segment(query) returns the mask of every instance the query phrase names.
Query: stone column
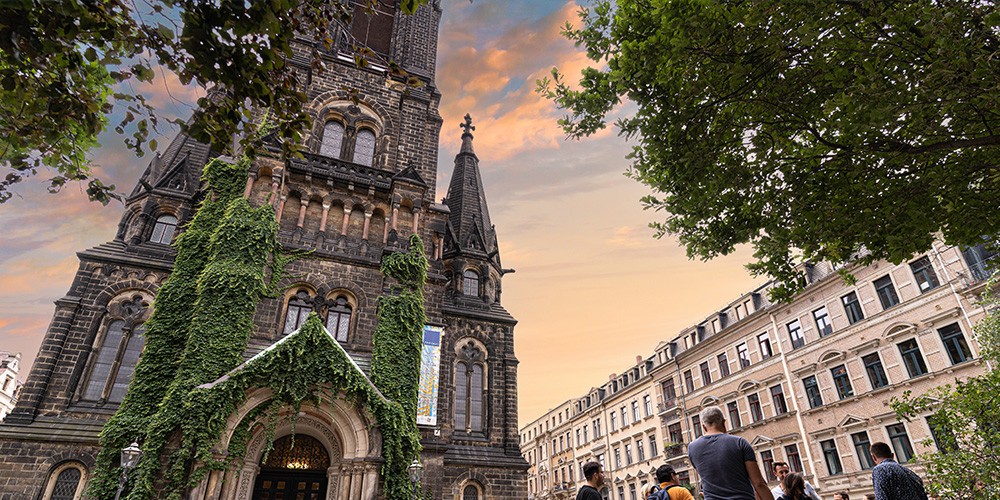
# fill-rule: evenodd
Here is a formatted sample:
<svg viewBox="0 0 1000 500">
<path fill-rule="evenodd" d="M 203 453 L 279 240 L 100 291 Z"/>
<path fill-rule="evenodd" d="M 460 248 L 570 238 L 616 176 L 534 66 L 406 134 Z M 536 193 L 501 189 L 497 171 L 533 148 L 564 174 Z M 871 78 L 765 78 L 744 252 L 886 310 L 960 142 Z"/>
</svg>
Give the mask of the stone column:
<svg viewBox="0 0 1000 500">
<path fill-rule="evenodd" d="M 278 195 L 282 173 L 282 169 L 276 167 L 272 172 L 271 194 L 270 195 L 271 200 L 271 204 L 277 208 L 278 200 Z M 280 211 L 279 213 L 279 221 L 280 219 Z"/>
<path fill-rule="evenodd" d="M 324 203 L 322 206 L 322 213 L 319 231 L 325 233 L 328 216 L 329 211 L 332 206 L 328 203 Z"/>
<path fill-rule="evenodd" d="M 257 176 L 255 172 L 250 172 L 248 175 L 247 181 L 243 197 L 249 199 L 252 192 L 252 188 Z"/>
<path fill-rule="evenodd" d="M 300 199 L 300 208 L 297 222 L 296 227 L 298 228 L 302 228 L 304 224 L 304 221 L 309 201 L 308 199 Z"/>
<path fill-rule="evenodd" d="M 287 200 L 287 196 L 281 196 L 279 202 L 277 206 L 276 215 L 276 220 L 279 221 L 279 226 L 281 219 L 285 203 Z"/>
<path fill-rule="evenodd" d="M 419 220 L 420 210 L 414 206 L 413 211 L 413 215 L 412 228 L 414 235 L 419 233 L 418 227 L 419 229 Z"/>
<path fill-rule="evenodd" d="M 362 238 L 367 241 L 369 232 L 371 218 L 374 213 L 370 211 L 365 211 L 365 218 L 363 230 Z"/>
<path fill-rule="evenodd" d="M 399 207 L 399 205 L 394 203 L 392 206 L 391 225 L 393 230 L 398 230 L 397 227 L 397 219 Z"/>
<path fill-rule="evenodd" d="M 342 236 L 346 236 L 348 228 L 351 209 L 345 206 L 344 211 L 341 234 Z"/>
</svg>

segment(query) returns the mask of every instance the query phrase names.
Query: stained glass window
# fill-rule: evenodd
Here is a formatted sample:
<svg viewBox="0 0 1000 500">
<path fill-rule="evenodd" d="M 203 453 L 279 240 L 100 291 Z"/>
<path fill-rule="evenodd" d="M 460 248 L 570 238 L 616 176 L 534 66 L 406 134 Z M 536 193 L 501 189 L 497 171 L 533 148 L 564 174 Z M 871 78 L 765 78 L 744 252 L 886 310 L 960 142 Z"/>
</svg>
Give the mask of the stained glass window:
<svg viewBox="0 0 1000 500">
<path fill-rule="evenodd" d="M 100 400 L 117 356 L 124 332 L 125 322 L 121 320 L 115 320 L 108 325 L 104 340 L 99 350 L 86 387 L 83 394 L 82 399 L 92 401 Z"/>
<path fill-rule="evenodd" d="M 325 123 L 320 150 L 320 154 L 326 156 L 336 158 L 340 158 L 344 134 L 344 128 L 342 124 L 336 121 L 332 120 Z"/>
<path fill-rule="evenodd" d="M 289 435 L 275 440 L 272 450 L 264 458 L 260 466 L 267 468 L 307 470 L 319 470 L 326 471 L 330 462 L 329 455 L 322 443 L 311 436 L 300 434 L 296 435 Z"/>
<path fill-rule="evenodd" d="M 49 500 L 74 500 L 81 477 L 81 470 L 74 467 L 63 469 L 58 475 Z"/>
<path fill-rule="evenodd" d="M 298 329 L 305 321 L 308 315 L 312 310 L 312 304 L 311 297 L 308 292 L 304 290 L 299 290 L 293 297 L 289 299 L 285 320 L 284 333 L 287 334 L 291 333 Z"/>
<path fill-rule="evenodd" d="M 367 166 L 371 166 L 373 161 L 376 140 L 375 135 L 371 130 L 366 129 L 362 129 L 357 132 L 355 144 L 354 155 L 353 162 Z"/>
<path fill-rule="evenodd" d="M 352 310 L 345 297 L 340 296 L 335 299 L 334 304 L 328 309 L 327 328 L 335 337 L 338 342 L 347 342 L 350 325 Z"/>
</svg>

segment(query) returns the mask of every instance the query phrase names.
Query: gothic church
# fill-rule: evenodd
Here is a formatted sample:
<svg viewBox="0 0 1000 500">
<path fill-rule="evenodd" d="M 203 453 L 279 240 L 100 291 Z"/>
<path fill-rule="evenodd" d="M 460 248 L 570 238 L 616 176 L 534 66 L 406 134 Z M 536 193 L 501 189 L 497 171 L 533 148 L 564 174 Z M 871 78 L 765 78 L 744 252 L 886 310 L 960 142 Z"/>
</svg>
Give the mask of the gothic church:
<svg viewBox="0 0 1000 500">
<path fill-rule="evenodd" d="M 243 357 L 250 359 L 296 330 L 311 311 L 319 314 L 328 330 L 363 372 L 371 366 L 377 302 L 385 287 L 379 264 L 387 253 L 402 248 L 413 233 L 423 241 L 430 264 L 424 295 L 429 330 L 441 332 L 437 382 L 429 417 L 418 421 L 422 444 L 423 492 L 435 499 L 527 498 L 526 464 L 520 454 L 516 407 L 517 365 L 513 345 L 514 318 L 501 305 L 502 266 L 473 142 L 473 128 L 467 118 L 446 199 L 436 203 L 437 155 L 442 120 L 438 112 L 440 95 L 435 85 L 437 34 L 442 8 L 434 0 L 409 16 L 393 8 L 372 16 L 357 14 L 352 28 L 338 34 L 334 49 L 324 54 L 329 70 L 313 78 L 307 93 L 314 126 L 308 135 L 306 158 L 283 161 L 265 154 L 253 162 L 244 195 L 255 205 L 273 204 L 279 223 L 278 240 L 285 249 L 310 251 L 290 264 L 281 295 L 257 304 L 253 334 Z M 68 293 L 57 301 L 54 316 L 16 407 L 0 427 L 0 499 L 80 499 L 94 468 L 100 430 L 122 401 L 144 345 L 144 325 L 159 288 L 171 272 L 175 251 L 170 245 L 193 214 L 202 195 L 199 179 L 203 166 L 219 153 L 181 133 L 149 166 L 128 199 L 114 240 L 78 253 L 80 266 Z M 364 408 L 344 399 L 325 405 L 303 406 L 294 422 L 283 420 L 274 428 L 274 451 L 264 454 L 265 429 L 252 435 L 237 469 L 209 475 L 188 497 L 202 499 L 308 498 L 365 499 L 385 498 L 378 483 L 381 435 Z M 364 40 L 373 51 L 423 81 L 416 89 L 389 78 L 379 66 L 356 67 L 347 45 L 350 38 Z M 234 419 L 267 398 L 265 390 L 251 395 Z M 310 46 L 303 44 L 292 62 L 308 69 Z M 296 490 L 289 484 L 306 484 L 306 490 Z"/>
</svg>

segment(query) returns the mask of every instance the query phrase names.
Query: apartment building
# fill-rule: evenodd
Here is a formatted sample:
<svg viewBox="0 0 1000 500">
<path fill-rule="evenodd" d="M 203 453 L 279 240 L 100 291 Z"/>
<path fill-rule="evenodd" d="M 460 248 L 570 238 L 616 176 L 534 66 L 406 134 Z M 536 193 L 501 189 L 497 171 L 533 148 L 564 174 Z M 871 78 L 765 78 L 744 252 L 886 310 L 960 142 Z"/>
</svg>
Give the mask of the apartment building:
<svg viewBox="0 0 1000 500">
<path fill-rule="evenodd" d="M 592 459 L 602 462 L 608 472 L 607 499 L 636 500 L 631 488 L 653 478 L 649 473 L 662 463 L 671 463 L 685 481 L 697 485 L 698 476 L 687 460 L 686 445 L 702 434 L 697 412 L 710 405 L 722 407 L 730 432 L 746 438 L 758 453 L 758 460 L 772 487 L 777 484 L 770 470 L 774 461 L 787 462 L 793 470 L 802 472 L 825 499 L 840 491 L 861 495 L 872 491 L 867 447 L 876 440 L 890 443 L 899 461 L 923 474 L 917 455 L 935 449 L 934 432 L 926 420 L 898 421 L 889 404 L 906 390 L 917 393 L 978 374 L 985 369 L 972 328 L 984 313 L 975 303 L 996 258 L 985 247 L 958 248 L 936 243 L 932 251 L 896 265 L 882 261 L 868 266 L 849 265 L 844 269 L 856 278 L 852 283 L 840 278 L 834 265 L 821 263 L 804 267 L 808 286 L 789 303 L 770 303 L 767 284 L 746 294 L 657 346 L 651 356 L 626 369 L 626 381 L 620 374 L 573 403 L 571 410 L 573 432 L 581 435 L 574 450 L 577 466 Z M 632 401 L 638 402 L 641 426 L 623 429 L 621 408 L 633 424 Z M 638 460 L 637 437 L 646 438 L 645 461 Z M 644 416 L 646 394 L 655 419 Z M 625 444 L 631 444 L 632 462 L 625 452 Z"/>
</svg>

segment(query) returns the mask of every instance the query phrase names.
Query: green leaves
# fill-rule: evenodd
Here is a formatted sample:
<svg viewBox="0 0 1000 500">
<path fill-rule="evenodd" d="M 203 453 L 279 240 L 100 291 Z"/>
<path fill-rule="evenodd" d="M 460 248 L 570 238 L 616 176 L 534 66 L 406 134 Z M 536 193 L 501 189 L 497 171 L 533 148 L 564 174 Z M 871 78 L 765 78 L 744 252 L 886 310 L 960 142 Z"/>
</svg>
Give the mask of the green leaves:
<svg viewBox="0 0 1000 500">
<path fill-rule="evenodd" d="M 621 134 L 637 140 L 628 174 L 651 188 L 653 196 L 645 200 L 646 208 L 664 211 L 665 219 L 653 225 L 658 235 L 676 235 L 691 256 L 706 259 L 729 253 L 739 244 L 753 244 L 758 260 L 750 269 L 785 283 L 775 289 L 785 299 L 801 286 L 796 265 L 801 259 L 846 261 L 863 249 L 869 252 L 863 263 L 883 259 L 898 262 L 925 250 L 939 231 L 950 244 L 976 244 L 983 236 L 1000 234 L 1000 214 L 995 209 L 1000 171 L 1000 56 L 1000 39 L 990 25 L 996 13 L 983 2 L 785 2 L 601 1 L 581 11 L 582 27 L 564 30 L 599 65 L 586 69 L 572 86 L 558 70 L 538 82 L 538 90 L 570 113 L 559 122 L 570 138 L 588 136 L 604 127 L 607 114 L 624 97 L 636 104 L 636 112 L 617 123 Z"/>
</svg>

